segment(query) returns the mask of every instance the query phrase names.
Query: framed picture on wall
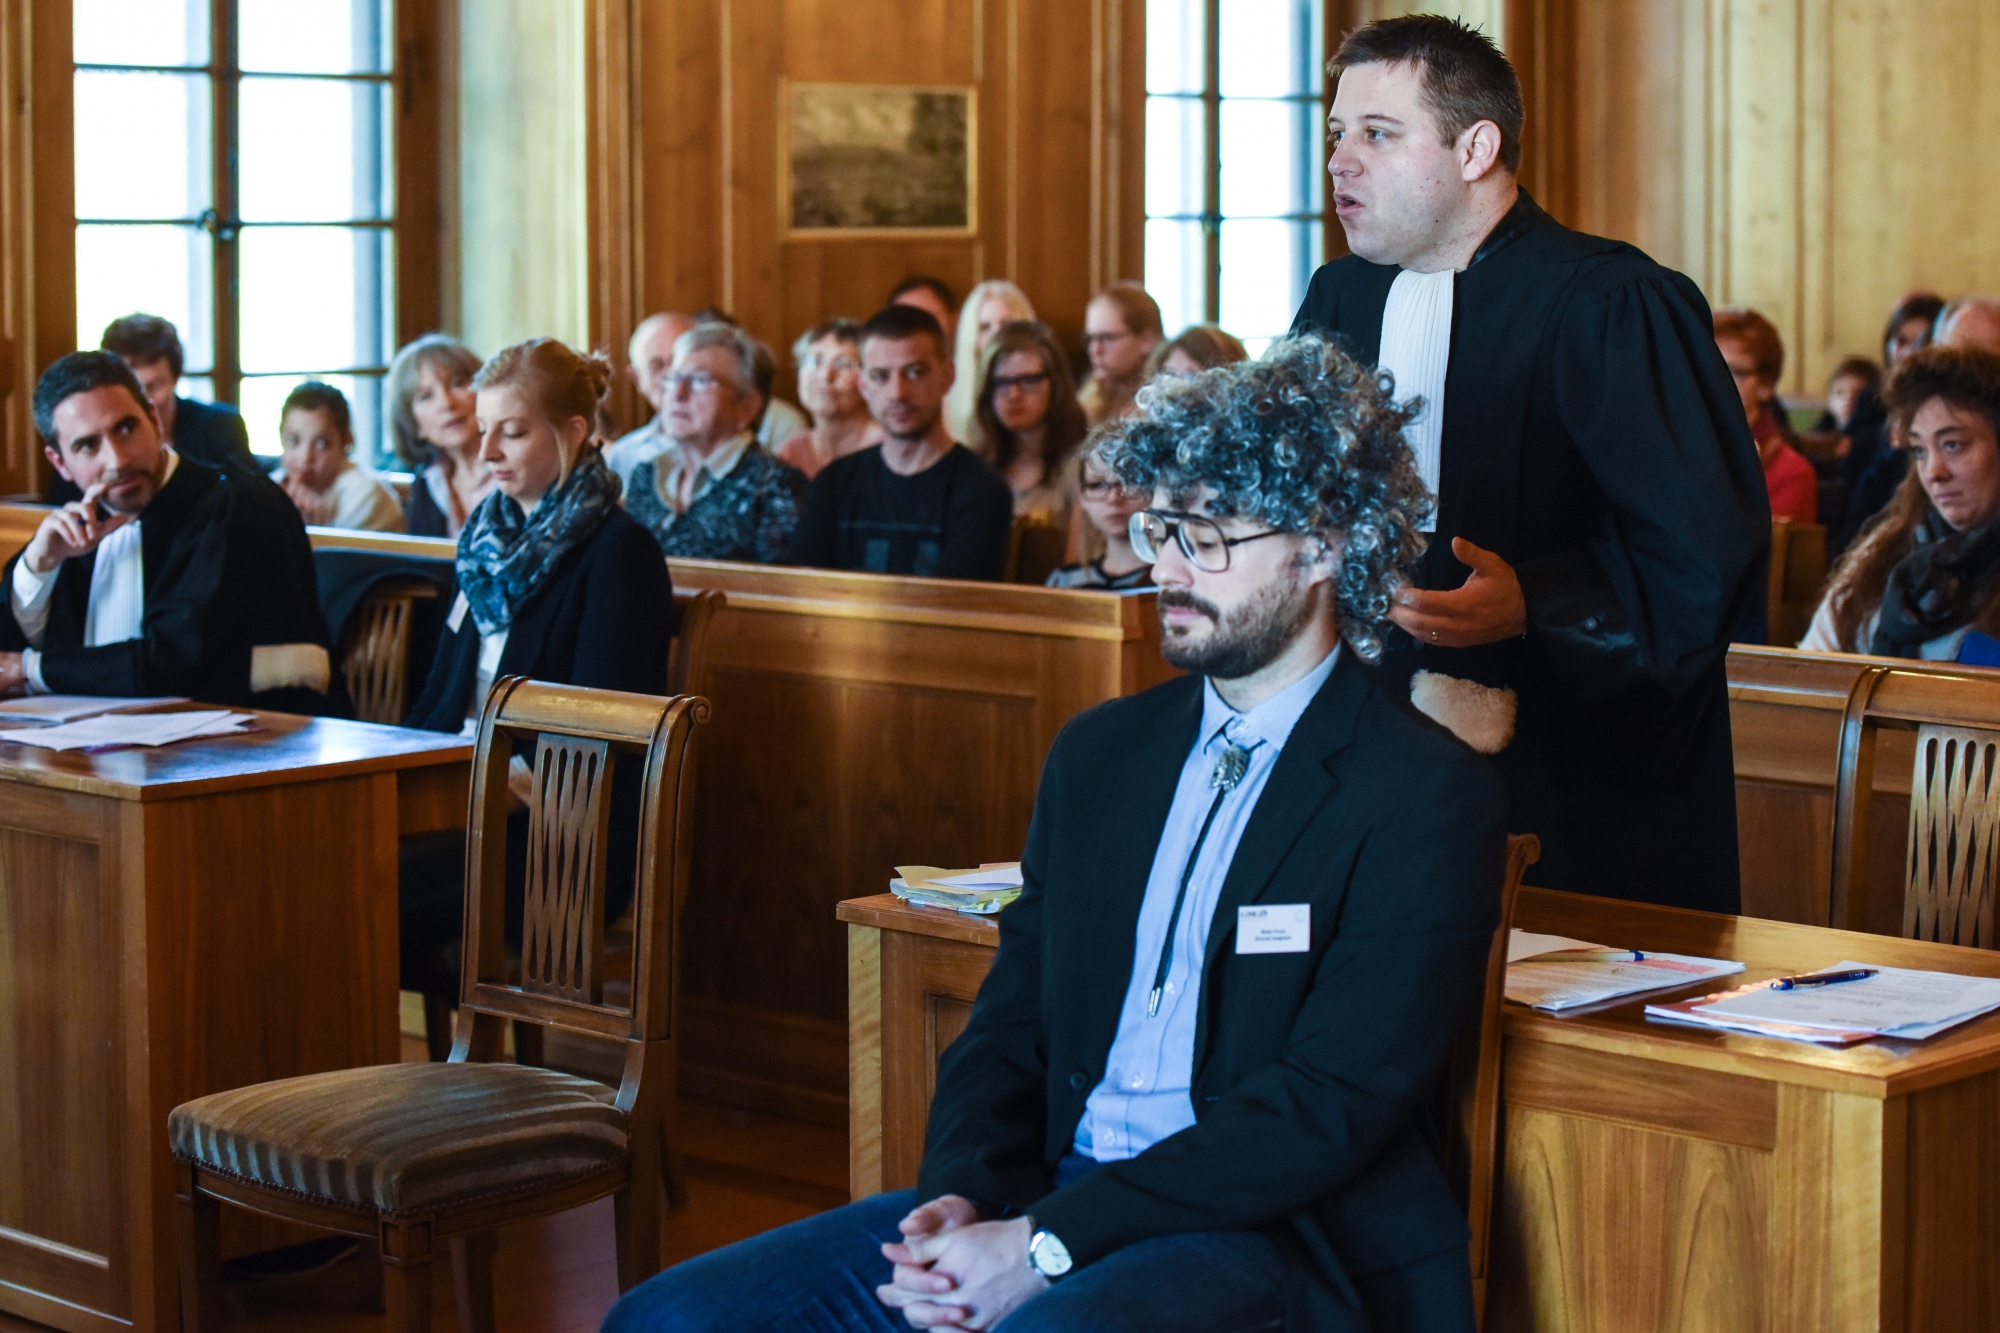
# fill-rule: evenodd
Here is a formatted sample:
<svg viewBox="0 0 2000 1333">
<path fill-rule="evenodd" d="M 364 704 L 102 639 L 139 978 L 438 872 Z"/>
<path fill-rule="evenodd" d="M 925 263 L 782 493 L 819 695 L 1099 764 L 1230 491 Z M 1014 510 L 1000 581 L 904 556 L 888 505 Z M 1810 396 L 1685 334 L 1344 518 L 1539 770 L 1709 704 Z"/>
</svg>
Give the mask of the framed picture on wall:
<svg viewBox="0 0 2000 1333">
<path fill-rule="evenodd" d="M 780 202 L 786 234 L 798 238 L 896 235 L 969 236 L 976 229 L 976 92 L 975 88 L 784 82 L 780 91 Z"/>
</svg>

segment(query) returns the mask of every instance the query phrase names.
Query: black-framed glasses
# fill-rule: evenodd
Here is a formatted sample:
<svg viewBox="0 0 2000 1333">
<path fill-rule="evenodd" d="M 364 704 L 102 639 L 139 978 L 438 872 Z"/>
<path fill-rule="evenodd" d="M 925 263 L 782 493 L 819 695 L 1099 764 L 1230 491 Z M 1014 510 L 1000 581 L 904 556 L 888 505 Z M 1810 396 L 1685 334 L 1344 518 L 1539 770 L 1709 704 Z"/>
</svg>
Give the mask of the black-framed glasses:
<svg viewBox="0 0 2000 1333">
<path fill-rule="evenodd" d="M 1229 567 L 1231 547 L 1281 533 L 1275 529 L 1236 538 L 1227 538 L 1214 520 L 1189 514 L 1147 509 L 1133 513 L 1129 521 L 1129 536 L 1136 555 L 1149 564 L 1158 563 L 1169 540 L 1173 540 L 1190 563 L 1203 572 L 1222 573 Z"/>
</svg>

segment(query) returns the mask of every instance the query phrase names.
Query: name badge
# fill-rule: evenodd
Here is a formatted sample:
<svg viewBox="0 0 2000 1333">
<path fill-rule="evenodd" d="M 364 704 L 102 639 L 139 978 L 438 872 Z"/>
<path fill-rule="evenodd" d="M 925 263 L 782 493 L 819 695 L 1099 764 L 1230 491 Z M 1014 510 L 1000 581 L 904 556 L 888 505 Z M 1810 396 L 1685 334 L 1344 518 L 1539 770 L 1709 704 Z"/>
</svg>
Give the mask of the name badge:
<svg viewBox="0 0 2000 1333">
<path fill-rule="evenodd" d="M 1310 945 L 1310 904 L 1272 904 L 1239 907 L 1235 950 L 1239 954 L 1260 954 L 1308 952 Z"/>
<path fill-rule="evenodd" d="M 461 591 L 457 596 L 449 614 L 447 627 L 450 632 L 456 633 L 462 624 L 469 610 L 469 601 Z"/>
</svg>

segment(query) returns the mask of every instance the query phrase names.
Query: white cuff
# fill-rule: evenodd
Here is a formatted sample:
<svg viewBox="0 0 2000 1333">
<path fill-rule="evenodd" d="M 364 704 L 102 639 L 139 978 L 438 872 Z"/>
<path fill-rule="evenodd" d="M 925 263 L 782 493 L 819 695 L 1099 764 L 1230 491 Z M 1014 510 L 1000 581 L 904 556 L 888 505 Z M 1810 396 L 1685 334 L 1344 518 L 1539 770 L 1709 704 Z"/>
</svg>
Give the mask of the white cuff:
<svg viewBox="0 0 2000 1333">
<path fill-rule="evenodd" d="M 47 626 L 52 593 L 60 568 L 45 575 L 37 574 L 29 568 L 24 558 L 16 561 L 10 589 L 11 608 L 16 622 L 30 643 L 39 646 Z"/>
<path fill-rule="evenodd" d="M 24 649 L 22 656 L 22 667 L 26 692 L 31 695 L 42 695 L 50 693 L 41 673 L 41 653 L 34 648 Z"/>
</svg>

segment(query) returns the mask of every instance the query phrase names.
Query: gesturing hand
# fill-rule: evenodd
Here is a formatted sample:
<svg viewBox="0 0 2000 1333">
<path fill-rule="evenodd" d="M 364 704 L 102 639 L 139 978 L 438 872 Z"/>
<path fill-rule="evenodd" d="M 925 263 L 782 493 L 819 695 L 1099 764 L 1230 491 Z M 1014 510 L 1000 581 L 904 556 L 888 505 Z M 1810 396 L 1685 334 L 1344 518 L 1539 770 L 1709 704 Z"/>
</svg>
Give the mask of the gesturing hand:
<svg viewBox="0 0 2000 1333">
<path fill-rule="evenodd" d="M 901 1250 L 912 1263 L 898 1265 L 896 1282 L 877 1288 L 878 1298 L 892 1308 L 900 1309 L 913 1328 L 949 1327 L 970 1330 L 986 1330 L 1048 1288 L 1049 1283 L 1028 1265 L 1029 1222 L 1025 1217 L 1008 1220 L 955 1227 L 890 1248 Z"/>
<path fill-rule="evenodd" d="M 56 569 L 64 560 L 92 552 L 108 534 L 134 520 L 132 515 L 115 513 L 105 518 L 97 517 L 97 503 L 107 486 L 99 482 L 85 492 L 80 500 L 68 503 L 54 510 L 45 517 L 21 557 L 33 574 L 45 575 Z"/>
<path fill-rule="evenodd" d="M 1472 570 L 1464 585 L 1453 591 L 1432 591 L 1406 587 L 1397 593 L 1389 614 L 1392 621 L 1419 641 L 1454 648 L 1472 647 L 1520 636 L 1528 628 L 1525 602 L 1516 571 L 1502 558 L 1462 538 L 1453 538 L 1452 553 Z"/>
</svg>

